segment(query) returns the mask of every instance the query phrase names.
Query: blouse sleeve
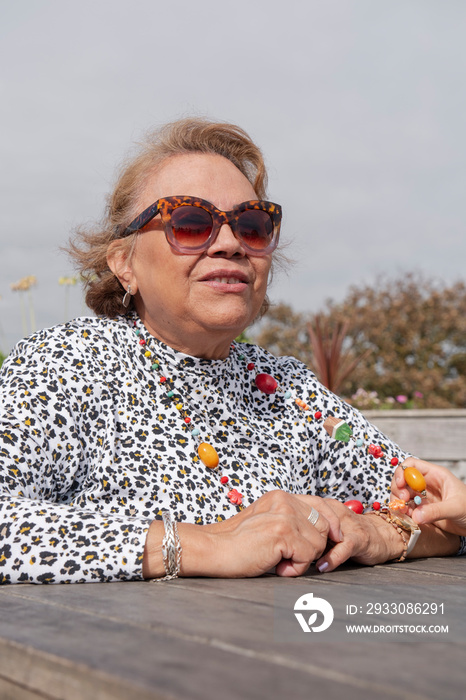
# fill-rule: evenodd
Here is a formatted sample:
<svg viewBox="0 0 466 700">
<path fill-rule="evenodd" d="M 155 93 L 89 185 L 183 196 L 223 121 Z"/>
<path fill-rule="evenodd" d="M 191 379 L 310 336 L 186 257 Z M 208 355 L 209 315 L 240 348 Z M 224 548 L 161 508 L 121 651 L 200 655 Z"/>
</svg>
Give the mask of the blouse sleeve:
<svg viewBox="0 0 466 700">
<path fill-rule="evenodd" d="M 51 583 L 107 581 L 142 579 L 142 563 L 146 534 L 151 523 L 149 519 L 110 514 L 80 507 L 71 500 L 74 487 L 85 478 L 87 460 L 99 458 L 99 445 L 103 440 L 104 424 L 96 404 L 87 406 L 87 410 L 94 411 L 93 422 L 98 432 L 88 439 L 77 430 L 76 419 L 80 407 L 69 398 L 73 393 L 63 391 L 63 378 L 50 363 L 44 365 L 24 348 L 19 348 L 3 365 L 0 389 L 0 583 Z"/>
<path fill-rule="evenodd" d="M 371 505 L 374 501 L 388 502 L 390 495 L 390 488 L 397 461 L 401 463 L 409 454 L 384 435 L 359 412 L 317 382 L 315 377 L 309 370 L 307 402 L 318 409 L 310 421 L 310 448 L 316 495 L 333 498 L 343 501 L 357 499 L 367 506 Z M 328 416 L 333 416 L 345 422 L 350 428 L 351 436 L 347 442 L 335 439 L 328 434 L 324 427 L 324 421 Z M 305 474 L 300 474 L 301 482 L 305 489 Z"/>
</svg>

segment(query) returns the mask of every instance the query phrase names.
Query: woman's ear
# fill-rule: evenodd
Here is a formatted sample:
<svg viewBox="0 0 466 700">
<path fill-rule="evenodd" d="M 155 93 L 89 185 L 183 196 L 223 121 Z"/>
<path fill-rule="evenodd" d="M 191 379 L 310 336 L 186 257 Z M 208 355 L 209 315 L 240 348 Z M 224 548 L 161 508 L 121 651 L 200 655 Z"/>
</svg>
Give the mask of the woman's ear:
<svg viewBox="0 0 466 700">
<path fill-rule="evenodd" d="M 132 294 L 137 293 L 137 283 L 132 268 L 128 253 L 122 245 L 120 240 L 115 240 L 110 243 L 107 253 L 107 263 L 110 269 L 118 279 L 126 291 L 130 285 Z"/>
</svg>

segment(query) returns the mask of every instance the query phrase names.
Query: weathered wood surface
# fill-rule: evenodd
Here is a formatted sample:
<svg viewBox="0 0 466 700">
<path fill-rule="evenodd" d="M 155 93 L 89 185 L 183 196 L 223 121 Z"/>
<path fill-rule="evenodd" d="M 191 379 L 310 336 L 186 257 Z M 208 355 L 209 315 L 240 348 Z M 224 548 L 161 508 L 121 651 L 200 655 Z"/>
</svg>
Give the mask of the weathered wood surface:
<svg viewBox="0 0 466 700">
<path fill-rule="evenodd" d="M 466 588 L 466 560 L 462 558 L 424 560 L 368 568 L 351 565 L 324 576 L 311 570 L 306 578 L 286 579 L 270 576 L 249 580 L 183 579 L 161 583 L 141 582 L 114 584 L 35 586 L 29 585 L 7 586 L 0 588 L 0 699 L 5 700 L 60 699 L 67 700 L 158 700 L 186 698 L 305 698 L 334 699 L 389 698 L 458 700 L 466 695 L 466 621 L 464 599 Z M 373 624 L 381 619 L 360 615 L 351 621 L 345 612 L 345 605 L 390 600 L 429 600 L 445 601 L 446 611 L 442 621 L 449 624 L 450 634 L 396 640 L 378 635 L 346 635 L 344 623 Z M 300 595 L 311 592 L 332 602 L 335 614 L 331 632 L 304 634 L 294 618 L 294 603 Z"/>
</svg>

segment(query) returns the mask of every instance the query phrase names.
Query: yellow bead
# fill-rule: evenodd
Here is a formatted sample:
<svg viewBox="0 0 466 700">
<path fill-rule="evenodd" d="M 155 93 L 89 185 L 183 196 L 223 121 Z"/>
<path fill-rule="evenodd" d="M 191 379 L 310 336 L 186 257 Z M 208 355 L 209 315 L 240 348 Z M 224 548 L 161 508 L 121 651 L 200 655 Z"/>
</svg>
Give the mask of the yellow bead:
<svg viewBox="0 0 466 700">
<path fill-rule="evenodd" d="M 182 407 L 182 403 L 177 403 L 176 406 L 177 409 L 180 410 L 181 410 L 183 406 Z"/>
<path fill-rule="evenodd" d="M 147 357 L 150 357 L 152 353 L 148 350 L 145 352 L 145 356 Z"/>
<path fill-rule="evenodd" d="M 219 458 L 218 454 L 214 448 L 210 445 L 206 443 L 201 443 L 198 448 L 198 454 L 201 460 L 206 467 L 213 469 L 217 467 L 219 463 Z"/>
<path fill-rule="evenodd" d="M 404 475 L 406 483 L 416 492 L 421 492 L 425 491 L 426 487 L 426 482 L 424 477 L 418 469 L 414 467 L 408 467 L 404 469 Z"/>
</svg>

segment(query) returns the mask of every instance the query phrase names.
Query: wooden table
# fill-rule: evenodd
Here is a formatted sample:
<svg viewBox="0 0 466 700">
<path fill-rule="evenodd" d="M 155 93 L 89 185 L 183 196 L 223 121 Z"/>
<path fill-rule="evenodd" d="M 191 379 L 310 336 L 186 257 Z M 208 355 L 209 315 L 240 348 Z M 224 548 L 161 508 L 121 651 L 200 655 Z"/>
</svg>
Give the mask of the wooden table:
<svg viewBox="0 0 466 700">
<path fill-rule="evenodd" d="M 466 697 L 466 559 L 453 557 L 379 566 L 369 568 L 350 565 L 324 576 L 311 570 L 305 578 L 285 579 L 269 575 L 250 580 L 183 579 L 159 583 L 146 582 L 45 586 L 21 585 L 0 587 L 0 700 L 77 699 L 94 700 L 200 698 L 227 700 L 241 698 L 333 699 L 390 698 L 459 700 Z M 303 633 L 294 613 L 294 604 L 300 596 L 311 593 L 328 601 L 334 609 L 334 619 L 327 631 Z M 346 631 L 346 624 L 404 624 L 449 625 L 449 634 L 352 634 Z M 444 602 L 444 614 L 392 615 L 370 615 L 369 610 L 382 602 Z M 313 625 L 320 625 L 323 618 L 319 612 Z"/>
</svg>

